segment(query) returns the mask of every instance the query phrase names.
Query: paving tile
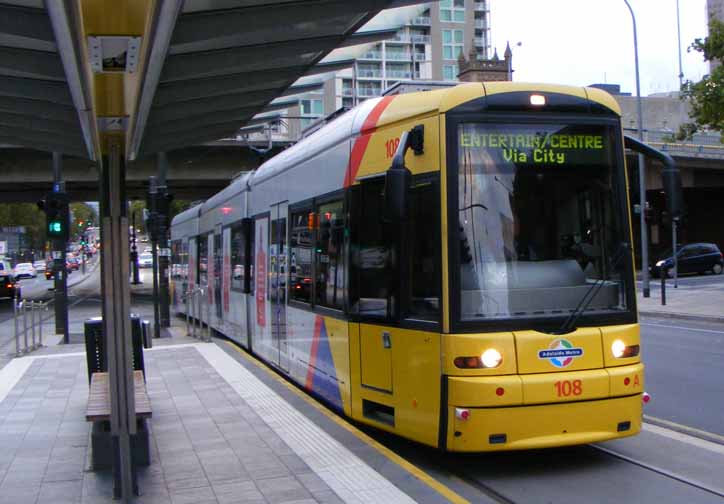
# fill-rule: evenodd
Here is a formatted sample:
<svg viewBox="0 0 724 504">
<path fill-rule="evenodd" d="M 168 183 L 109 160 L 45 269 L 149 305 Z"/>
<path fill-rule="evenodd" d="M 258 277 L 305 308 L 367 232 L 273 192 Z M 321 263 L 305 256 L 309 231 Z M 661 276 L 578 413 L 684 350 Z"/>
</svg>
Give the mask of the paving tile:
<svg viewBox="0 0 724 504">
<path fill-rule="evenodd" d="M 258 480 L 255 480 L 256 485 L 267 500 L 271 503 L 279 503 L 292 500 L 311 498 L 311 495 L 297 479 L 292 476 L 287 477 L 281 477 Z"/>
<path fill-rule="evenodd" d="M 80 503 L 82 495 L 82 483 L 79 479 L 78 481 L 57 482 L 45 483 L 41 486 L 37 504 L 73 504 Z"/>
<path fill-rule="evenodd" d="M 171 502 L 174 504 L 201 504 L 212 503 L 216 504 L 218 502 L 214 493 L 214 492 L 210 486 L 204 487 L 181 489 L 170 492 Z"/>
<path fill-rule="evenodd" d="M 39 486 L 14 486 L 2 485 L 0 488 L 0 504 L 9 504 L 32 503 L 36 502 L 40 488 Z"/>
<path fill-rule="evenodd" d="M 299 481 L 303 484 L 306 489 L 313 493 L 327 491 L 331 491 L 327 484 L 315 473 L 310 471 L 305 473 L 299 473 L 295 475 Z"/>
<path fill-rule="evenodd" d="M 223 483 L 215 483 L 212 487 L 219 503 L 220 504 L 230 504 L 251 502 L 255 501 L 264 502 L 264 497 L 252 481 L 245 482 Z"/>
</svg>

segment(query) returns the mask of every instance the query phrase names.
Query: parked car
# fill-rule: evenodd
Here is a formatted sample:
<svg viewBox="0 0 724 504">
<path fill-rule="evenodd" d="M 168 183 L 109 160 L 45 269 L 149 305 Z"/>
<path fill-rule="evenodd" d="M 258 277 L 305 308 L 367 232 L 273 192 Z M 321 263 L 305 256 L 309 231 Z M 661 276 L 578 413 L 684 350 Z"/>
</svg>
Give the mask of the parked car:
<svg viewBox="0 0 724 504">
<path fill-rule="evenodd" d="M 693 273 L 700 274 L 710 271 L 716 274 L 721 274 L 724 270 L 724 256 L 716 244 L 709 243 L 695 243 L 683 245 L 677 251 L 677 260 L 678 272 L 680 275 Z M 668 250 L 650 269 L 652 276 L 659 277 L 663 272 L 669 277 L 673 277 L 673 271 L 674 263 L 672 251 Z"/>
<path fill-rule="evenodd" d="M 70 269 L 73 271 L 80 269 L 80 259 L 77 257 L 69 257 L 66 262 L 70 265 Z"/>
<path fill-rule="evenodd" d="M 21 289 L 16 279 L 12 274 L 0 272 L 0 297 L 15 298 L 19 298 L 21 295 Z"/>
<path fill-rule="evenodd" d="M 139 254 L 138 260 L 138 264 L 139 268 L 148 268 L 153 266 L 153 261 L 152 254 L 150 253 L 144 253 L 146 252 Z"/>
<path fill-rule="evenodd" d="M 25 277 L 35 278 L 37 275 L 36 271 L 32 263 L 17 263 L 14 269 L 14 275 L 16 279 L 19 279 Z"/>
<path fill-rule="evenodd" d="M 35 267 L 36 272 L 44 272 L 46 268 L 46 262 L 42 260 L 38 260 L 40 261 L 35 261 L 33 264 L 34 269 Z"/>
</svg>

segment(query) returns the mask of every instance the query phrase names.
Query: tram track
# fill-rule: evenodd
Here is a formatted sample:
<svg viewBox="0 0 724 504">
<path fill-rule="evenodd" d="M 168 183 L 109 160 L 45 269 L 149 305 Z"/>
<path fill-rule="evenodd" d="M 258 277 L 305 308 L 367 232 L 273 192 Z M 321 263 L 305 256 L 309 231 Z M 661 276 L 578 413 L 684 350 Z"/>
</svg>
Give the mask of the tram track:
<svg viewBox="0 0 724 504">
<path fill-rule="evenodd" d="M 675 473 L 665 469 L 617 452 L 614 450 L 597 445 L 589 445 L 589 447 L 602 452 L 608 455 L 645 469 L 668 478 L 698 489 L 718 497 L 724 498 L 724 491 L 714 489 L 701 482 Z"/>
</svg>

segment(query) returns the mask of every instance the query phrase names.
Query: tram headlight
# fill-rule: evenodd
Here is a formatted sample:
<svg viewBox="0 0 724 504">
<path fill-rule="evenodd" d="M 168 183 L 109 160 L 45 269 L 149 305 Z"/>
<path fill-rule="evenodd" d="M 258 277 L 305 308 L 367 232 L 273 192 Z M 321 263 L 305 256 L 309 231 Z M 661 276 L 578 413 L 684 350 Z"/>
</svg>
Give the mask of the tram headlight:
<svg viewBox="0 0 724 504">
<path fill-rule="evenodd" d="M 501 364 L 502 360 L 502 356 L 499 351 L 493 348 L 488 348 L 490 349 L 485 350 L 481 356 L 481 360 L 483 367 L 488 368 L 493 368 L 497 367 Z"/>
<path fill-rule="evenodd" d="M 615 358 L 623 358 L 634 357 L 638 355 L 640 350 L 640 345 L 627 345 L 621 340 L 615 340 L 612 344 L 611 349 L 612 353 Z"/>
</svg>

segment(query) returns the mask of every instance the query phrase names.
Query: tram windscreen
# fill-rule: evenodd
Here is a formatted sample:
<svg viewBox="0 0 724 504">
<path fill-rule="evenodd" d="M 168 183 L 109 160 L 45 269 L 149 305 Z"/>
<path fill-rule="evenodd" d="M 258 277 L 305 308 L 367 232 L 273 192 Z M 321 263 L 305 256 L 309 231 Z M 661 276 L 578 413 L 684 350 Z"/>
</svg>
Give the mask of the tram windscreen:
<svg viewBox="0 0 724 504">
<path fill-rule="evenodd" d="M 629 241 L 622 213 L 624 192 L 617 180 L 615 129 L 600 125 L 462 123 L 457 130 L 458 167 L 459 269 L 459 318 L 463 320 L 568 316 L 588 293 L 593 296 L 584 313 L 626 311 L 627 254 L 622 244 Z"/>
</svg>

